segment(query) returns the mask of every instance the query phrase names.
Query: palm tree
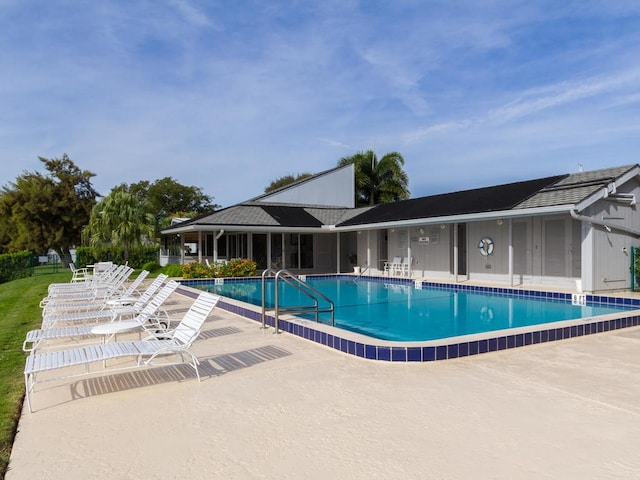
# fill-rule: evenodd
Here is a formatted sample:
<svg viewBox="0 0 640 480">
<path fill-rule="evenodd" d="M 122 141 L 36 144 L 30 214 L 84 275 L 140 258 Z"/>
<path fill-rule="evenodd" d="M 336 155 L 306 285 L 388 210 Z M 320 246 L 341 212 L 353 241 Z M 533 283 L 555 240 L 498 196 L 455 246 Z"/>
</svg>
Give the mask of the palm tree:
<svg viewBox="0 0 640 480">
<path fill-rule="evenodd" d="M 408 178 L 402 167 L 404 166 L 404 160 L 400 153 L 395 152 L 387 153 L 379 160 L 372 150 L 359 152 L 352 156 L 340 159 L 337 166 L 344 166 L 352 163 L 355 165 L 356 199 L 357 206 L 363 206 L 387 203 L 410 198 L 410 193 L 408 189 Z"/>
<path fill-rule="evenodd" d="M 155 220 L 153 214 L 149 213 L 149 203 L 132 193 L 121 191 L 113 191 L 94 206 L 91 215 L 89 223 L 82 232 L 89 237 L 91 246 L 97 246 L 105 242 L 110 242 L 114 245 L 123 247 L 125 261 L 129 259 L 129 253 L 132 246 L 142 244 L 144 239 L 153 239 L 155 231 Z"/>
</svg>

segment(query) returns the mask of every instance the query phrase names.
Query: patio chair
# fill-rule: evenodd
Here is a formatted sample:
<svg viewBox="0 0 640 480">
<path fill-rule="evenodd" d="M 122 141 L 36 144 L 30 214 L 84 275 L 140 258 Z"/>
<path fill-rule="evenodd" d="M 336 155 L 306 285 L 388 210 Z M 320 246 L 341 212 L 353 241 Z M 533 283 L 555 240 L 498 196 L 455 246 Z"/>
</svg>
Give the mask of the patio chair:
<svg viewBox="0 0 640 480">
<path fill-rule="evenodd" d="M 83 365 L 84 371 L 80 373 L 72 373 L 55 378 L 45 379 L 44 381 L 56 380 L 98 373 L 89 371 L 92 363 L 102 363 L 103 367 L 100 373 L 110 373 L 130 369 L 138 369 L 154 365 L 157 359 L 172 355 L 173 359 L 159 364 L 163 365 L 188 364 L 193 367 L 199 382 L 200 378 L 198 367 L 200 360 L 191 352 L 190 347 L 198 336 L 206 319 L 216 305 L 220 297 L 203 291 L 193 303 L 173 332 L 162 333 L 163 340 L 150 335 L 146 340 L 105 343 L 71 349 L 30 354 L 26 360 L 24 372 L 26 399 L 29 411 L 32 412 L 30 396 L 33 391 L 39 375 L 43 372 Z M 137 360 L 133 366 L 117 366 L 110 369 L 106 367 L 106 361 L 124 357 L 133 357 Z"/>
<path fill-rule="evenodd" d="M 394 257 L 392 261 L 390 262 L 385 262 L 384 267 L 384 274 L 388 276 L 389 275 L 395 275 L 398 271 L 401 264 L 401 257 L 397 256 L 399 257 Z"/>
<path fill-rule="evenodd" d="M 103 298 L 113 294 L 121 290 L 122 286 L 133 273 L 134 269 L 127 266 L 120 266 L 108 276 L 104 278 L 85 283 L 51 284 L 48 289 L 48 295 L 41 300 L 40 305 L 42 307 L 55 299 L 69 301 L 86 300 L 98 298 Z"/>
<path fill-rule="evenodd" d="M 116 292 L 108 297 L 108 300 L 104 298 L 98 298 L 77 300 L 53 299 L 46 303 L 43 308 L 43 317 L 47 314 L 55 312 L 89 310 L 103 307 L 111 302 L 121 304 L 125 302 L 131 303 L 141 296 L 138 289 L 150 272 L 144 269 L 125 290 L 120 294 Z"/>
<path fill-rule="evenodd" d="M 54 283 L 49 286 L 50 289 L 72 287 L 79 287 L 76 284 L 88 283 L 95 280 L 105 277 L 118 267 L 111 262 L 104 262 L 96 265 L 101 265 L 98 269 L 96 266 L 90 266 L 93 268 L 85 267 L 76 267 L 74 262 L 70 262 L 69 267 L 72 273 L 72 277 L 70 281 L 66 283 Z"/>
<path fill-rule="evenodd" d="M 180 285 L 174 281 L 169 281 L 162 289 L 147 302 L 139 307 L 133 306 L 125 311 L 125 307 L 109 311 L 112 314 L 104 317 L 92 318 L 95 322 L 78 325 L 57 326 L 53 325 L 29 331 L 23 343 L 23 352 L 33 352 L 40 347 L 41 342 L 51 340 L 74 338 L 82 338 L 102 335 L 95 332 L 96 327 L 109 323 L 119 324 L 124 315 L 131 315 L 136 326 L 142 329 L 166 330 L 170 327 L 170 318 L 166 312 L 157 314 L 161 307 L 167 299 Z M 117 328 L 112 328 L 111 332 L 118 333 Z M 110 320 L 107 322 L 99 323 L 99 320 Z M 128 327 L 128 331 L 134 328 Z"/>
<path fill-rule="evenodd" d="M 88 281 L 89 277 L 88 268 L 84 267 L 85 268 L 76 268 L 74 262 L 70 262 L 69 267 L 72 273 L 72 279 L 69 281 L 72 283 L 83 282 Z"/>
<path fill-rule="evenodd" d="M 109 320 L 113 320 L 127 316 L 133 316 L 140 312 L 148 302 L 157 301 L 158 298 L 165 299 L 177 288 L 178 283 L 174 281 L 170 281 L 157 293 L 154 291 L 146 292 L 132 305 L 122 305 L 105 308 L 98 308 L 94 310 L 83 311 L 67 313 L 55 313 L 47 315 L 43 318 L 42 325 L 45 328 L 49 328 L 61 323 L 88 323 L 92 321 Z M 148 290 L 151 290 L 151 285 Z"/>
<path fill-rule="evenodd" d="M 410 269 L 412 262 L 412 258 L 410 257 L 403 257 L 401 262 L 398 268 L 398 273 L 403 276 L 408 276 L 410 273 Z"/>
</svg>

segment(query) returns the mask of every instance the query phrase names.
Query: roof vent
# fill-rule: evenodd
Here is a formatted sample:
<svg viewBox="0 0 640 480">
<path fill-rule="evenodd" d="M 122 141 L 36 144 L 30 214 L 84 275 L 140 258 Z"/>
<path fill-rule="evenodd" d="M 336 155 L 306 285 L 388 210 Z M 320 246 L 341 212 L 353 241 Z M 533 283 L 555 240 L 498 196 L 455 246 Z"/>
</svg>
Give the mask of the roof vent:
<svg viewBox="0 0 640 480">
<path fill-rule="evenodd" d="M 636 201 L 635 194 L 631 193 L 613 193 L 608 196 L 609 199 L 615 200 L 620 202 L 627 203 L 630 205 L 635 205 Z"/>
</svg>

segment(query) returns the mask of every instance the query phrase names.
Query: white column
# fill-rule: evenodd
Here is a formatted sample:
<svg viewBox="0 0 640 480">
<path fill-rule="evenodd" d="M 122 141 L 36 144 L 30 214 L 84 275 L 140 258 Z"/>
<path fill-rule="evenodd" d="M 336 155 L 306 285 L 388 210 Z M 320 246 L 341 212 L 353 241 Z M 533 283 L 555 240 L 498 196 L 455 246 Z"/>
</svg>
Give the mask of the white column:
<svg viewBox="0 0 640 480">
<path fill-rule="evenodd" d="M 513 267 L 514 253 L 513 242 L 512 221 L 511 217 L 508 222 L 508 267 L 509 283 L 512 288 L 514 285 L 514 277 Z"/>
<path fill-rule="evenodd" d="M 340 274 L 340 259 L 341 255 L 340 242 L 340 232 L 337 232 L 336 236 L 337 242 L 337 250 L 336 248 L 337 254 L 337 259 L 336 272 Z"/>
<path fill-rule="evenodd" d="M 412 276 L 412 263 L 411 242 L 411 238 L 410 227 L 407 227 L 407 258 L 408 262 L 407 269 L 407 274 L 410 279 Z"/>
<path fill-rule="evenodd" d="M 371 253 L 370 238 L 371 230 L 367 230 L 367 264 L 365 268 L 371 266 Z"/>
<path fill-rule="evenodd" d="M 285 269 L 287 268 L 286 261 L 285 241 L 285 233 L 281 233 L 281 248 L 282 256 L 281 260 L 282 264 L 282 268 Z"/>
<path fill-rule="evenodd" d="M 458 224 L 454 222 L 453 227 L 453 266 L 454 282 L 458 283 L 459 254 L 458 237 Z"/>
</svg>

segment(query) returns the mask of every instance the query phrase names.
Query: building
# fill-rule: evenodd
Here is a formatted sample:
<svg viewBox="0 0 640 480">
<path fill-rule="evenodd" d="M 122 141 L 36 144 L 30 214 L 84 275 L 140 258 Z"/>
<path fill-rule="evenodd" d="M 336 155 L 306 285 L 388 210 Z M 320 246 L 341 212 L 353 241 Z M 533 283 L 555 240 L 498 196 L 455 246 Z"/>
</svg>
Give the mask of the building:
<svg viewBox="0 0 640 480">
<path fill-rule="evenodd" d="M 257 262 L 259 270 L 284 268 L 299 274 L 360 271 L 365 274 L 385 274 L 385 264 L 396 258 L 405 259 L 407 276 L 455 282 L 475 281 L 492 282 L 506 286 L 544 285 L 588 292 L 629 289 L 631 285 L 631 248 L 640 244 L 640 217 L 635 201 L 640 192 L 640 166 L 636 164 L 586 172 L 574 173 L 412 199 L 362 208 L 355 208 L 355 186 L 353 165 L 335 168 L 239 204 L 175 224 L 163 231 L 164 241 L 161 263 L 250 258 Z"/>
</svg>

